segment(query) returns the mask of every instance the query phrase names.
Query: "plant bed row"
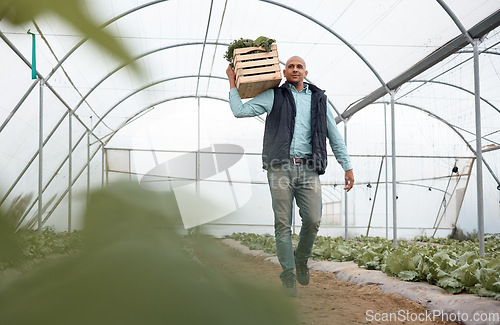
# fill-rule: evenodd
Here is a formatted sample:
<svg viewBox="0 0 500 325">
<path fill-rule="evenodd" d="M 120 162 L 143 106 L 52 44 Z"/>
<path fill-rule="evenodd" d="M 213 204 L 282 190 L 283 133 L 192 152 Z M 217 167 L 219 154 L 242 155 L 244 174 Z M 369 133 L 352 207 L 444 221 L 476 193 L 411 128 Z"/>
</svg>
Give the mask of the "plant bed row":
<svg viewBox="0 0 500 325">
<path fill-rule="evenodd" d="M 391 276 L 395 276 L 407 281 L 424 281 L 438 286 L 453 294 L 464 292 L 472 293 L 482 296 L 500 299 L 500 234 L 486 236 L 485 242 L 485 257 L 480 257 L 478 240 L 469 240 L 461 241 L 449 239 L 437 240 L 432 238 L 418 237 L 411 241 L 400 240 L 396 249 L 391 241 L 384 238 L 360 236 L 346 241 L 341 237 L 327 237 L 317 236 L 311 257 L 315 259 L 341 262 L 346 261 L 354 261 L 358 266 L 381 271 Z M 228 237 L 239 241 L 251 249 L 258 249 L 275 254 L 276 250 L 274 237 L 270 235 L 260 235 L 244 233 L 235 233 Z M 299 238 L 293 235 L 294 242 Z M 422 245 L 423 241 L 429 244 Z"/>
</svg>

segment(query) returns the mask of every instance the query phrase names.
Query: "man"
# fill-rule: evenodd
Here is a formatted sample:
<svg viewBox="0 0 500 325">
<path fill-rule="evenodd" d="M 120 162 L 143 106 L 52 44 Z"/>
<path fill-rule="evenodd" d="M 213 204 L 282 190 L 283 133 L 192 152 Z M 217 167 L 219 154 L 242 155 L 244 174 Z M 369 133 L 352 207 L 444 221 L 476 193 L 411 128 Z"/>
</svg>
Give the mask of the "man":
<svg viewBox="0 0 500 325">
<path fill-rule="evenodd" d="M 237 90 L 234 70 L 229 66 L 226 71 L 230 85 L 230 106 L 235 117 L 250 117 L 267 113 L 264 136 L 263 153 L 263 167 L 267 172 L 275 220 L 275 237 L 278 258 L 283 270 L 279 276 L 287 293 L 296 296 L 296 280 L 302 285 L 309 284 L 309 272 L 307 264 L 320 224 L 322 205 L 319 175 L 324 173 L 327 165 L 326 137 L 328 140 L 338 162 L 345 171 L 345 190 L 349 191 L 353 186 L 354 178 L 350 160 L 345 144 L 338 130 L 324 91 L 315 86 L 304 81 L 308 73 L 304 59 L 294 55 L 287 62 L 283 73 L 286 81 L 282 86 L 267 90 L 246 103 L 242 102 Z M 293 250 L 291 236 L 293 198 L 295 198 L 302 221 L 300 236 L 297 248 Z"/>
</svg>

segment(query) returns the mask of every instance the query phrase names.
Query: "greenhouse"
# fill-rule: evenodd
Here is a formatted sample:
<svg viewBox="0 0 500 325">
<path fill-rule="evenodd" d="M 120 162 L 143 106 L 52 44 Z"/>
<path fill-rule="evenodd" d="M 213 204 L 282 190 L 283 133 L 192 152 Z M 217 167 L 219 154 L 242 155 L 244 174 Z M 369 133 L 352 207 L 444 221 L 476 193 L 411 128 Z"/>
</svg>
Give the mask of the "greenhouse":
<svg viewBox="0 0 500 325">
<path fill-rule="evenodd" d="M 85 228 L 84 214 L 93 192 L 130 181 L 151 194 L 175 198 L 169 208 L 180 214 L 184 233 L 203 233 L 220 238 L 235 233 L 273 234 L 274 219 L 266 172 L 261 165 L 266 114 L 247 118 L 235 118 L 230 107 L 226 52 L 234 40 L 268 37 L 275 41 L 281 71 L 291 56 L 301 56 L 309 72 L 305 81 L 325 90 L 335 121 L 349 153 L 355 177 L 353 190 L 344 192 L 344 172 L 328 144 L 328 167 L 321 178 L 322 214 L 318 236 L 351 238 L 361 236 L 386 238 L 396 247 L 399 240 L 417 237 L 445 238 L 459 231 L 477 238 L 481 257 L 485 255 L 485 239 L 500 232 L 500 6 L 499 0 L 389 0 L 291 1 L 273 0 L 150 0 L 66 1 L 63 6 L 56 1 L 0 1 L 0 90 L 0 207 L 14 214 L 16 231 L 49 229 L 68 233 Z M 300 233 L 301 222 L 298 206 L 293 204 L 293 233 Z"/>
<path fill-rule="evenodd" d="M 53 226 L 60 230 L 81 228 L 79 216 L 86 201 L 85 191 L 125 178 L 134 180 L 156 191 L 185 188 L 221 205 L 213 214 L 199 206 L 200 220 L 185 220 L 187 227 L 200 226 L 218 235 L 232 232 L 237 228 L 260 233 L 272 230 L 272 214 L 265 175 L 260 163 L 264 118 L 234 119 L 228 104 L 227 62 L 223 57 L 229 43 L 242 37 L 256 39 L 260 34 L 276 39 L 281 63 L 294 54 L 304 57 L 309 73 L 308 81 L 325 89 L 356 171 L 355 190 L 344 196 L 342 170 L 333 160 L 322 180 L 324 209 L 322 229 L 327 235 L 366 234 L 392 237 L 394 224 L 401 236 L 427 235 L 446 236 L 455 225 L 467 231 L 478 230 L 478 212 L 487 233 L 500 232 L 499 135 L 500 117 L 498 45 L 499 3 L 495 1 L 420 1 L 346 1 L 333 5 L 323 1 L 312 6 L 296 2 L 252 1 L 243 3 L 228 1 L 119 1 L 84 1 L 81 16 L 113 37 L 135 65 L 130 69 L 115 53 L 89 39 L 77 18 L 42 12 L 38 19 L 24 21 L 3 19 L 1 23 L 2 50 L 1 159 L 2 206 L 8 207 L 22 199 L 25 204 L 20 226 L 33 228 Z M 301 25 L 299 31 L 283 33 L 280 29 L 290 23 Z M 179 210 L 188 209 L 179 191 Z M 480 148 L 481 169 L 475 162 Z M 477 54 L 477 72 L 474 68 L 474 50 Z M 37 69 L 33 80 L 31 68 Z"/>
</svg>

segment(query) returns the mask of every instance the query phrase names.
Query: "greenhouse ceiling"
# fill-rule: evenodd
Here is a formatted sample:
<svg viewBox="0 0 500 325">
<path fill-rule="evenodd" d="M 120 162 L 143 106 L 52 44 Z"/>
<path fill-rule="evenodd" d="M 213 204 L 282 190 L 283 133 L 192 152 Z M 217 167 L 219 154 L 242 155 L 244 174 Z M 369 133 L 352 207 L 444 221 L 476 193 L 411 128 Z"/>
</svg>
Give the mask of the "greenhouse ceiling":
<svg viewBox="0 0 500 325">
<path fill-rule="evenodd" d="M 262 0 L 187 0 L 141 1 L 137 0 L 101 1 L 66 1 L 64 6 L 55 1 L 5 1 L 0 1 L 0 47 L 1 59 L 0 144 L 2 202 L 13 202 L 17 196 L 35 189 L 44 192 L 52 180 L 62 174 L 68 159 L 84 162 L 71 173 L 70 185 L 82 179 L 86 152 L 75 153 L 75 157 L 66 154 L 42 167 L 45 176 L 35 167 L 40 147 L 45 147 L 45 157 L 50 157 L 69 142 L 75 147 L 89 139 L 92 159 L 98 160 L 97 152 L 104 147 L 134 149 L 145 149 L 119 133 L 160 107 L 186 102 L 195 108 L 175 116 L 180 120 L 193 118 L 188 114 L 199 114 L 200 101 L 207 102 L 206 109 L 222 104 L 227 109 L 228 83 L 225 73 L 228 63 L 223 56 L 232 40 L 265 36 L 276 39 L 281 64 L 294 54 L 304 58 L 309 72 L 308 81 L 325 90 L 339 123 L 352 125 L 351 155 L 371 155 L 374 149 L 358 138 L 370 121 L 369 108 L 390 105 L 391 98 L 401 107 L 419 111 L 453 133 L 452 149 L 442 155 L 462 157 L 474 157 L 477 131 L 474 116 L 475 92 L 472 43 L 476 42 L 479 54 L 482 143 L 485 152 L 495 152 L 486 171 L 498 183 L 498 149 L 500 145 L 500 2 L 496 0 L 427 0 L 423 1 L 401 0 L 280 1 Z M 176 142 L 170 149 L 190 151 L 200 149 L 199 129 L 195 126 L 175 131 Z M 47 208 L 42 202 L 37 208 L 48 213 L 69 190 L 62 179 L 53 194 L 47 194 Z M 373 183 L 378 164 L 373 174 L 359 172 L 360 184 Z M 203 116 L 223 130 L 224 125 L 215 113 Z M 402 139 L 400 154 L 417 154 Z M 251 141 L 230 133 L 231 142 Z M 356 128 L 356 116 L 365 110 L 362 123 Z M 245 152 L 259 154 L 258 145 L 252 145 Z M 36 211 L 36 198 L 31 196 L 31 212 Z M 422 156 L 430 155 L 428 147 L 417 153 Z M 32 78 L 32 69 L 36 61 L 36 77 Z M 254 121 L 258 133 L 262 121 Z M 256 143 L 262 141 L 257 134 Z"/>
<path fill-rule="evenodd" d="M 90 115 L 95 123 L 93 132 L 103 139 L 137 114 L 137 109 L 165 100 L 190 96 L 206 96 L 227 99 L 227 86 L 224 80 L 227 63 L 223 58 L 228 43 L 237 38 L 254 38 L 263 35 L 276 39 L 281 61 L 295 54 L 304 57 L 308 66 L 310 81 L 326 89 L 332 103 L 345 117 L 349 117 L 359 109 L 383 96 L 390 89 L 395 90 L 407 81 L 469 44 L 459 27 L 465 28 L 473 38 L 482 38 L 498 25 L 500 4 L 496 1 L 448 1 L 449 13 L 436 1 L 319 1 L 312 4 L 294 1 L 82 1 L 82 12 L 116 38 L 135 62 L 139 71 L 124 68 L 122 63 L 103 49 L 99 49 L 69 22 L 52 15 L 43 14 L 19 26 L 13 26 L 4 20 L 1 26 L 4 39 L 13 49 L 2 47 L 2 58 L 18 57 L 16 66 L 4 59 L 2 71 L 12 77 L 3 79 L 2 89 L 7 89 L 16 80 L 16 93 L 9 92 L 9 101 L 3 103 L 7 108 L 12 101 L 16 104 L 31 84 L 25 65 L 31 61 L 31 37 L 25 32 L 30 30 L 39 36 L 37 47 L 37 70 L 48 86 L 63 99 L 89 128 Z M 456 15 L 456 23 L 450 15 Z"/>
</svg>

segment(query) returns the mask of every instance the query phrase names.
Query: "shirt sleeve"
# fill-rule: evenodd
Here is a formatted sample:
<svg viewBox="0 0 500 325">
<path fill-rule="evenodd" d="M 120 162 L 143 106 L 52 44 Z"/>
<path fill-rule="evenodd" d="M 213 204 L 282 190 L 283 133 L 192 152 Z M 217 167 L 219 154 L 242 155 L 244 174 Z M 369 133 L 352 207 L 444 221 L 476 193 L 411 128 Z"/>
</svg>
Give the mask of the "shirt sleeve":
<svg viewBox="0 0 500 325">
<path fill-rule="evenodd" d="M 260 115 L 267 112 L 268 115 L 271 112 L 274 100 L 274 90 L 272 89 L 267 90 L 250 100 L 244 103 L 242 101 L 238 92 L 236 88 L 231 88 L 229 94 L 229 100 L 230 106 L 234 116 L 239 118 L 244 117 L 251 117 Z"/>
<path fill-rule="evenodd" d="M 345 172 L 353 168 L 351 163 L 344 140 L 341 135 L 337 127 L 332 111 L 332 109 L 328 102 L 327 107 L 327 127 L 328 137 L 330 144 L 332 150 L 338 162 L 342 167 Z"/>
</svg>

